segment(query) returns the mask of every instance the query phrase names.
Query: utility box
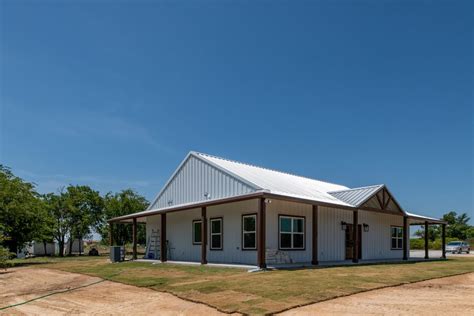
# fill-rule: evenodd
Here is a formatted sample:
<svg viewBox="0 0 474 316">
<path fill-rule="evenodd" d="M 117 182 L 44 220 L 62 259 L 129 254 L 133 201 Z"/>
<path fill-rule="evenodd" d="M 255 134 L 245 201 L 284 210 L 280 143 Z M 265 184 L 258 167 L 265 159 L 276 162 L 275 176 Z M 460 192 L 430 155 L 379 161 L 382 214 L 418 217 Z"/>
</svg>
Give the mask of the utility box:
<svg viewBox="0 0 474 316">
<path fill-rule="evenodd" d="M 125 250 L 124 246 L 110 246 L 110 258 L 111 262 L 119 262 L 124 261 L 125 257 Z"/>
</svg>

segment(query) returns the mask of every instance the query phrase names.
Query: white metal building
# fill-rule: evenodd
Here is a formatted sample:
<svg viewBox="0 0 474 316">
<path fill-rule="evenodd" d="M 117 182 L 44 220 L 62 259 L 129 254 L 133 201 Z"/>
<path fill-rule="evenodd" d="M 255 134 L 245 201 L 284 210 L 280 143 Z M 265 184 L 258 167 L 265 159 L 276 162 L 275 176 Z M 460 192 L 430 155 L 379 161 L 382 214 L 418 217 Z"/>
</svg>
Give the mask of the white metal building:
<svg viewBox="0 0 474 316">
<path fill-rule="evenodd" d="M 397 259 L 408 259 L 409 224 L 441 224 L 444 232 L 445 223 L 438 219 L 407 213 L 402 208 L 384 184 L 353 188 L 307 178 L 195 152 L 190 152 L 172 175 L 146 211 L 110 219 L 110 224 L 128 222 L 133 224 L 135 235 L 137 222 L 145 222 L 148 242 L 146 258 L 179 261 L 247 264 L 260 266 L 286 264 L 318 264 L 322 262 Z"/>
</svg>

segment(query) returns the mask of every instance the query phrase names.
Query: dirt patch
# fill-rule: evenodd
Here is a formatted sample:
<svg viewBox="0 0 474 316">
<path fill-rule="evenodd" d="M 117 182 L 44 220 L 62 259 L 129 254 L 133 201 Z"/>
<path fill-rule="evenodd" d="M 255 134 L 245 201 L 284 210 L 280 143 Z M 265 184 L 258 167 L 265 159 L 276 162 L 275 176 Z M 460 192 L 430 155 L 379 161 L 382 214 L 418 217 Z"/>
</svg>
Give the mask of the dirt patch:
<svg viewBox="0 0 474 316">
<path fill-rule="evenodd" d="M 333 315 L 376 314 L 419 315 L 445 314 L 450 315 L 474 315 L 474 273 L 431 280 L 356 294 L 306 306 L 290 310 L 281 315 Z"/>
<path fill-rule="evenodd" d="M 8 273 L 0 274 L 0 307 L 12 305 L 55 292 L 85 286 L 72 291 L 56 294 L 18 306 L 0 311 L 0 314 L 19 315 L 53 315 L 76 314 L 101 315 L 105 314 L 136 315 L 152 314 L 155 312 L 161 315 L 180 315 L 184 314 L 201 315 L 220 315 L 221 313 L 205 305 L 194 303 L 180 299 L 170 294 L 108 281 L 96 283 L 102 279 L 83 275 L 55 270 L 19 268 L 13 269 Z"/>
</svg>

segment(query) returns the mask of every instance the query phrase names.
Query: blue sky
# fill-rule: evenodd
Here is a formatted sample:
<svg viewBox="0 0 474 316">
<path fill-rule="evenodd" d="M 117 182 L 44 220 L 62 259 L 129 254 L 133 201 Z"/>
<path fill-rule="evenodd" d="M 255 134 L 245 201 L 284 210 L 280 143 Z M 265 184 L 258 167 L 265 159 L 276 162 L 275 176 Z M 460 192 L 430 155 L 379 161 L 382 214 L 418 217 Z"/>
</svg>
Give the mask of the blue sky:
<svg viewBox="0 0 474 316">
<path fill-rule="evenodd" d="M 179 1 L 98 1 L 6 1 L 0 3 L 1 38 L 0 161 L 26 180 L 34 181 L 41 192 L 55 191 L 66 184 L 88 184 L 103 193 L 131 187 L 151 200 L 189 150 L 195 150 L 354 187 L 385 182 L 406 210 L 437 217 L 449 210 L 473 214 L 473 26 L 473 4 L 468 1 Z"/>
</svg>

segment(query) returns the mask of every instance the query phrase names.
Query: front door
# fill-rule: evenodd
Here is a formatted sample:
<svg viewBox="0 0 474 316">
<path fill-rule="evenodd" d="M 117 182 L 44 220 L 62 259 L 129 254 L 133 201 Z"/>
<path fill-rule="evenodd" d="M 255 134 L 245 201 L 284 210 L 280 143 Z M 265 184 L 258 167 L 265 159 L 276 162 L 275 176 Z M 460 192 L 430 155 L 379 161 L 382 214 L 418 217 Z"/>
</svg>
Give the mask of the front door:
<svg viewBox="0 0 474 316">
<path fill-rule="evenodd" d="M 353 238 L 353 228 L 354 228 L 353 224 L 347 224 L 345 234 L 345 256 L 346 260 L 354 259 L 353 258 L 353 248 L 355 244 L 355 242 Z M 362 247 L 362 235 L 361 231 L 362 229 L 360 223 L 358 226 L 358 259 L 361 259 Z"/>
</svg>

